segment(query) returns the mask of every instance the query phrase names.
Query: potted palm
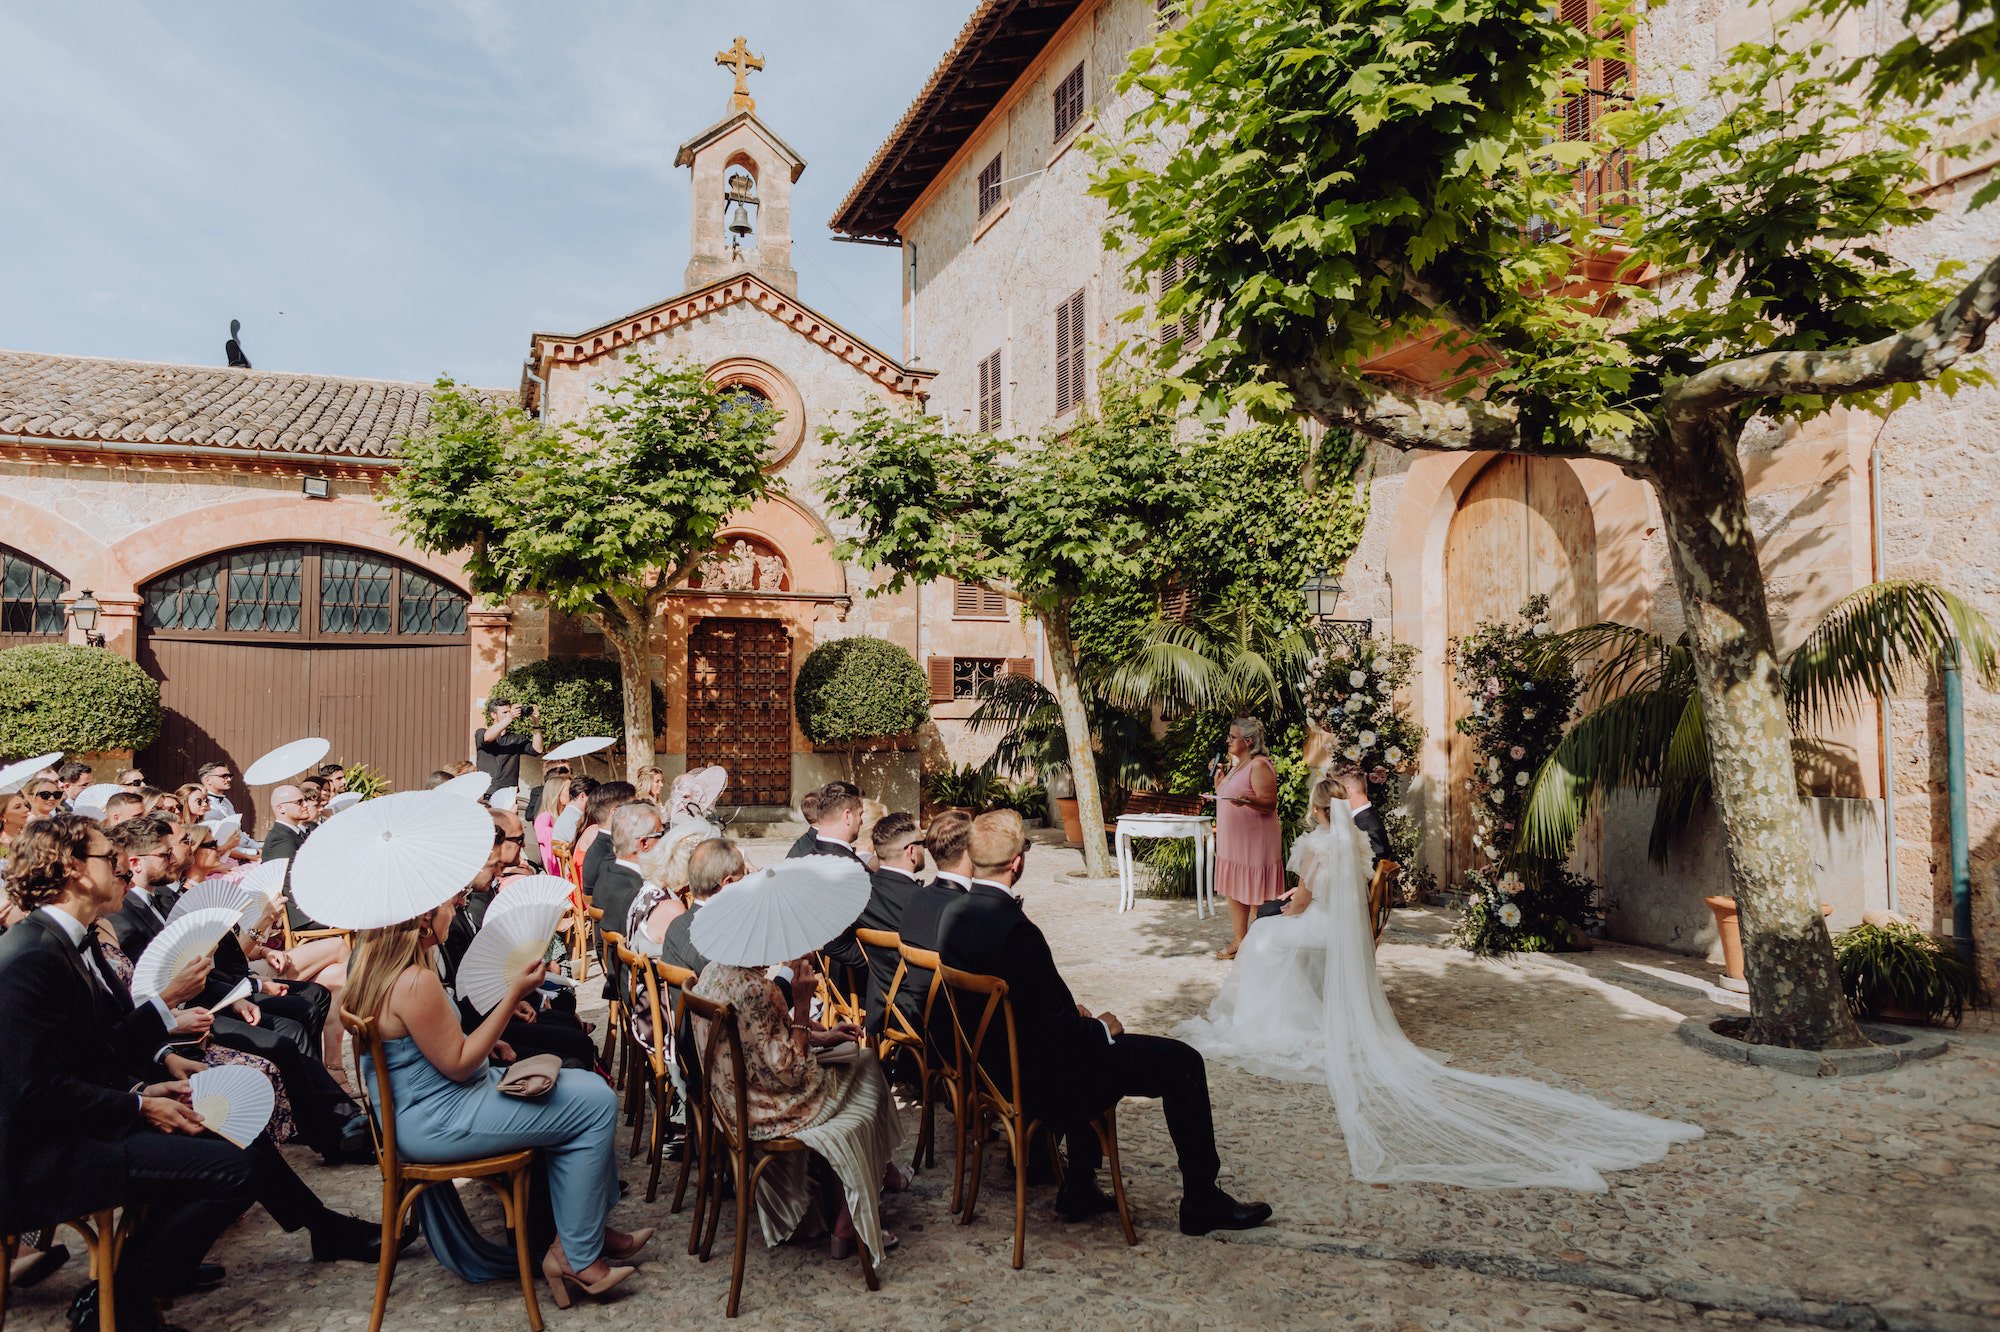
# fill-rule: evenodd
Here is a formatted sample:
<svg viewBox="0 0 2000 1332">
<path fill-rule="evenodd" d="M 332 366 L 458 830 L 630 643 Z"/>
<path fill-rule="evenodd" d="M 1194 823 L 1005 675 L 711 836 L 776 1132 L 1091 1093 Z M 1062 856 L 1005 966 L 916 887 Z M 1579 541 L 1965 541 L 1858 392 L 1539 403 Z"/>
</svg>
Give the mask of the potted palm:
<svg viewBox="0 0 2000 1332">
<path fill-rule="evenodd" d="M 1899 916 L 1866 921 L 1840 933 L 1832 940 L 1848 1003 L 1857 1016 L 1910 1024 L 1942 1023 L 1957 1026 L 1976 989 L 1975 973 L 1947 946 Z"/>
</svg>

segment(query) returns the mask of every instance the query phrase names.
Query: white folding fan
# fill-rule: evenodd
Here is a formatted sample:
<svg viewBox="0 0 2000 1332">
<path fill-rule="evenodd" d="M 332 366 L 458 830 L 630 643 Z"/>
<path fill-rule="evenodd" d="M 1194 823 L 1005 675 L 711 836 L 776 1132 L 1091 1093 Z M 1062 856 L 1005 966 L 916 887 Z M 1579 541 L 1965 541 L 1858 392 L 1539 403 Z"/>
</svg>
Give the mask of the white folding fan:
<svg viewBox="0 0 2000 1332">
<path fill-rule="evenodd" d="M 217 879 L 203 882 L 186 892 L 174 906 L 167 919 L 169 924 L 199 911 L 219 909 L 230 910 L 247 923 L 254 923 L 255 916 L 261 915 L 270 900 L 264 894 L 240 880 Z"/>
<path fill-rule="evenodd" d="M 247 1148 L 267 1127 L 275 1106 L 274 1092 L 268 1077 L 254 1069 L 239 1065 L 224 1065 L 200 1070 L 189 1077 L 193 1112 L 207 1128 L 240 1148 Z"/>
<path fill-rule="evenodd" d="M 496 895 L 488 908 L 486 920 L 490 921 L 496 915 L 526 907 L 552 905 L 567 910 L 571 904 L 573 887 L 568 880 L 554 875 L 538 874 L 499 880 Z"/>
<path fill-rule="evenodd" d="M 457 994 L 482 1014 L 490 1012 L 509 997 L 514 981 L 524 967 L 545 955 L 565 906 L 545 903 L 518 907 L 513 910 L 487 916 L 484 924 L 469 946 L 458 971 Z"/>
<path fill-rule="evenodd" d="M 170 923 L 147 947 L 135 966 L 130 989 L 135 997 L 158 996 L 187 964 L 210 953 L 223 936 L 235 928 L 240 916 L 238 910 L 212 909 L 192 913 Z"/>
</svg>

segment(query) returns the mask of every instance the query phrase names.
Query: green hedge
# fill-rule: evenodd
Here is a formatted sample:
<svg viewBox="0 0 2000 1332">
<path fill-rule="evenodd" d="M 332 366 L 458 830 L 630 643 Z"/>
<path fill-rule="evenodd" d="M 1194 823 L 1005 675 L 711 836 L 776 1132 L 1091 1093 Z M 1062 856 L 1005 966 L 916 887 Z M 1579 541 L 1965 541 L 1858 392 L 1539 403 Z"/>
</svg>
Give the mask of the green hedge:
<svg viewBox="0 0 2000 1332">
<path fill-rule="evenodd" d="M 910 732 L 929 720 L 929 690 L 923 669 L 905 649 L 883 640 L 869 637 L 850 637 L 823 643 L 809 654 L 800 670 L 794 693 L 800 730 L 816 745 L 843 745 Z"/>
<path fill-rule="evenodd" d="M 507 671 L 489 692 L 489 703 L 518 702 L 539 707 L 545 746 L 551 748 L 577 737 L 603 735 L 622 739 L 624 732 L 620 669 L 616 660 L 601 658 L 551 658 L 521 665 Z M 653 686 L 653 709 L 656 725 L 664 722 L 666 703 L 664 693 L 656 682 Z M 523 717 L 509 730 L 525 736 L 534 730 L 534 721 Z"/>
<path fill-rule="evenodd" d="M 158 739 L 162 718 L 159 684 L 132 660 L 105 649 L 61 644 L 37 644 L 0 651 L 0 755 L 29 756 L 58 750 L 66 754 L 143 749 Z"/>
</svg>

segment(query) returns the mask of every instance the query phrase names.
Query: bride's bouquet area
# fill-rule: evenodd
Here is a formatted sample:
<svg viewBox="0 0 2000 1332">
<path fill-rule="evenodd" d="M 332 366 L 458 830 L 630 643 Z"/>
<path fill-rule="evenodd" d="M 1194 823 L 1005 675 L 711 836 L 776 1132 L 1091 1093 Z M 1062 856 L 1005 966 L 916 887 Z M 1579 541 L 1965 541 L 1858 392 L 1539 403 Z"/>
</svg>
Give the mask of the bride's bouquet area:
<svg viewBox="0 0 2000 1332">
<path fill-rule="evenodd" d="M 1450 659 L 1458 686 L 1471 701 L 1470 711 L 1455 724 L 1475 745 L 1473 771 L 1464 784 L 1473 812 L 1473 850 L 1477 866 L 1456 885 L 1470 898 L 1454 940 L 1478 955 L 1496 955 L 1522 951 L 1553 951 L 1571 946 L 1572 934 L 1601 920 L 1598 886 L 1556 861 L 1515 850 L 1517 833 L 1536 773 L 1555 750 L 1575 709 L 1580 686 L 1573 670 L 1541 642 L 1551 634 L 1548 598 L 1538 595 L 1523 605 L 1514 621 L 1483 623 L 1475 632 L 1452 643 Z"/>
<path fill-rule="evenodd" d="M 1371 637 L 1347 636 L 1325 625 L 1318 630 L 1318 650 L 1307 665 L 1302 698 L 1310 722 L 1331 738 L 1333 766 L 1359 768 L 1367 783 L 1370 802 L 1381 812 L 1407 888 L 1418 878 L 1415 823 L 1398 808 L 1410 775 L 1416 770 L 1424 729 L 1406 713 L 1398 701 L 1411 677 L 1417 650 L 1410 645 L 1382 643 Z"/>
</svg>

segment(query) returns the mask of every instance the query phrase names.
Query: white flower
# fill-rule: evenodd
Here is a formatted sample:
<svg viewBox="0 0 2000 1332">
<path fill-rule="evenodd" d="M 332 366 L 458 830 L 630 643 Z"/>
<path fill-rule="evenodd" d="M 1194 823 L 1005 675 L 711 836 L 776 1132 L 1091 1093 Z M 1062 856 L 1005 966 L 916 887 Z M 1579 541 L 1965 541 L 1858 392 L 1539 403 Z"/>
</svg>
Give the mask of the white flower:
<svg viewBox="0 0 2000 1332">
<path fill-rule="evenodd" d="M 1520 924 L 1522 916 L 1520 908 L 1513 903 L 1503 903 L 1499 909 L 1498 915 L 1502 924 L 1510 929 L 1516 927 Z"/>
<path fill-rule="evenodd" d="M 1497 756 L 1490 756 L 1488 759 L 1488 767 L 1490 772 L 1497 773 L 1501 770 L 1501 762 Z"/>
<path fill-rule="evenodd" d="M 1514 781 L 1516 786 L 1526 786 L 1530 779 L 1530 774 L 1525 770 L 1519 770 L 1515 775 Z"/>
<path fill-rule="evenodd" d="M 1532 632 L 1535 637 L 1546 637 L 1551 631 L 1551 626 L 1546 622 L 1538 622 L 1533 625 Z"/>
<path fill-rule="evenodd" d="M 1350 672 L 1348 678 L 1350 685 L 1357 687 L 1365 685 L 1368 677 L 1365 671 L 1357 669 Z"/>
<path fill-rule="evenodd" d="M 1344 752 L 1344 756 L 1351 761 L 1358 760 L 1361 756 L 1361 751 L 1360 747 L 1350 745 Z"/>
<path fill-rule="evenodd" d="M 1396 746 L 1390 746 L 1384 753 L 1383 758 L 1392 765 L 1402 763 L 1404 756 L 1403 750 Z"/>
<path fill-rule="evenodd" d="M 1378 738 L 1375 732 L 1371 730 L 1362 730 L 1357 737 L 1360 748 L 1364 750 L 1372 748 L 1376 743 Z"/>
<path fill-rule="evenodd" d="M 1364 705 L 1364 700 L 1358 696 L 1351 696 L 1343 706 L 1346 712 L 1353 713 L 1360 711 Z"/>
<path fill-rule="evenodd" d="M 1500 789 L 1496 788 L 1490 792 L 1489 797 L 1490 802 L 1497 805 L 1503 802 L 1503 793 Z"/>
</svg>

